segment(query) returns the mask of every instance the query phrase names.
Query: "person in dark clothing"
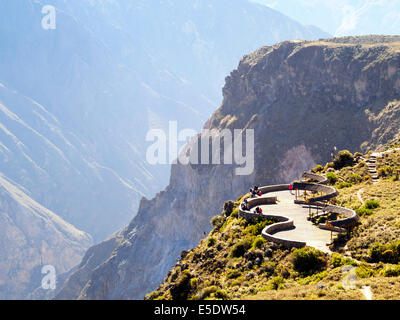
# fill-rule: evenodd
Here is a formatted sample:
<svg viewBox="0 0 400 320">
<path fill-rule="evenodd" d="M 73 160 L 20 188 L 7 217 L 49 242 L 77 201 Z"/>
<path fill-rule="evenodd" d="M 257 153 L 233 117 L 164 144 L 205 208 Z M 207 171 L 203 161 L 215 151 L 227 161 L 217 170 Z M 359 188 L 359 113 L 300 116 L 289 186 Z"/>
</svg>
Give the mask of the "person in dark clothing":
<svg viewBox="0 0 400 320">
<path fill-rule="evenodd" d="M 262 213 L 262 209 L 259 207 L 258 206 L 255 210 L 255 213 L 261 215 Z"/>
<path fill-rule="evenodd" d="M 244 199 L 243 203 L 242 204 L 242 210 L 244 210 L 248 211 L 249 210 L 248 206 L 248 202 L 247 199 Z"/>
</svg>

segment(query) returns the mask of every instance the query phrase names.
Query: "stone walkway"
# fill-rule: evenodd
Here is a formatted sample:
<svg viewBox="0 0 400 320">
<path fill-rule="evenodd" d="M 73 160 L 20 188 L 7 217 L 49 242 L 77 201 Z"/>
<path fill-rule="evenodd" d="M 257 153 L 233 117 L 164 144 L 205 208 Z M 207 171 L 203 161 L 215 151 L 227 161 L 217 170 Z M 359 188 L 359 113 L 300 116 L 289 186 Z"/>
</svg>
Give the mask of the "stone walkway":
<svg viewBox="0 0 400 320">
<path fill-rule="evenodd" d="M 315 248 L 327 253 L 331 253 L 326 244 L 331 242 L 331 231 L 320 229 L 307 220 L 309 212 L 308 206 L 305 206 L 294 204 L 295 197 L 288 191 L 281 191 L 277 192 L 268 193 L 268 196 L 274 197 L 275 195 L 278 199 L 278 204 L 272 205 L 264 205 L 260 206 L 262 209 L 264 214 L 279 215 L 293 218 L 295 227 L 289 230 L 286 230 L 275 232 L 278 237 L 290 240 L 303 241 L 307 243 L 307 245 Z"/>
</svg>

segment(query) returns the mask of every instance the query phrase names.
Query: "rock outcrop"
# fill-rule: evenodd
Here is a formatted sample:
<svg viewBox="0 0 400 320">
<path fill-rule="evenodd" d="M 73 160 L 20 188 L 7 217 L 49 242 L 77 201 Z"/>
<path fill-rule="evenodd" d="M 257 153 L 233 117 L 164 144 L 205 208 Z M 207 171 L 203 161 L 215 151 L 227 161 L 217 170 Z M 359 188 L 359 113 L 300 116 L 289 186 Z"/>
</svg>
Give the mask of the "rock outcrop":
<svg viewBox="0 0 400 320">
<path fill-rule="evenodd" d="M 398 101 L 400 94 L 400 42 L 398 37 L 363 37 L 312 41 L 289 41 L 262 48 L 244 57 L 237 68 L 226 79 L 223 104 L 206 124 L 205 128 L 228 129 L 255 129 L 255 171 L 249 176 L 236 176 L 234 165 L 173 165 L 169 186 L 152 200 L 142 199 L 138 214 L 123 233 L 123 239 L 106 262 L 95 268 L 79 295 L 73 295 L 63 298 L 96 299 L 142 299 L 145 294 L 156 288 L 179 257 L 181 251 L 195 246 L 203 235 L 211 229 L 209 219 L 220 212 L 220 204 L 246 192 L 251 184 L 263 185 L 291 182 L 317 163 L 324 163 L 330 160 L 332 147 L 354 151 L 376 148 L 399 134 L 399 114 Z"/>
</svg>

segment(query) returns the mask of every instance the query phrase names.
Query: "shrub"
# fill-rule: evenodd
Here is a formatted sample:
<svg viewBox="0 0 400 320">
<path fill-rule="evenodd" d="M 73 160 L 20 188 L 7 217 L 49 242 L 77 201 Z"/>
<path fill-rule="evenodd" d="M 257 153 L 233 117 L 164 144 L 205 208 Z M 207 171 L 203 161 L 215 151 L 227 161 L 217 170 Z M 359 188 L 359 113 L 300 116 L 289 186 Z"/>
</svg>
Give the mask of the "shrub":
<svg viewBox="0 0 400 320">
<path fill-rule="evenodd" d="M 236 208 L 232 211 L 231 216 L 231 217 L 236 218 L 238 218 L 238 208 Z"/>
<path fill-rule="evenodd" d="M 384 168 L 379 168 L 378 171 L 378 176 L 381 177 L 386 177 L 386 172 Z"/>
<path fill-rule="evenodd" d="M 246 228 L 246 233 L 248 233 L 252 235 L 260 235 L 263 229 L 268 225 L 272 224 L 273 222 L 269 220 L 261 219 L 258 218 L 253 221 L 251 225 Z"/>
<path fill-rule="evenodd" d="M 230 200 L 231 201 L 226 201 L 224 204 L 223 210 L 223 214 L 227 217 L 230 216 L 234 208 L 234 202 Z"/>
<path fill-rule="evenodd" d="M 213 217 L 210 222 L 213 227 L 217 229 L 218 229 L 222 227 L 225 221 L 224 217 L 220 215 Z"/>
<path fill-rule="evenodd" d="M 328 173 L 326 176 L 330 184 L 332 185 L 336 184 L 336 183 L 338 179 L 339 178 L 335 175 L 337 174 L 332 173 Z"/>
<path fill-rule="evenodd" d="M 325 263 L 324 254 L 320 251 L 316 249 L 309 247 L 298 249 L 292 253 L 293 264 L 296 270 L 302 273 L 308 273 L 316 271 L 320 269 Z"/>
<path fill-rule="evenodd" d="M 265 240 L 262 236 L 259 236 L 255 238 L 252 245 L 252 248 L 259 248 L 257 249 L 261 248 L 266 241 Z"/>
<path fill-rule="evenodd" d="M 363 181 L 362 177 L 358 174 L 352 174 L 351 176 L 350 174 L 349 181 L 352 183 L 361 183 Z"/>
<path fill-rule="evenodd" d="M 213 293 L 214 293 L 219 290 L 218 289 L 216 286 L 209 286 L 211 287 L 207 287 L 201 290 L 195 297 L 196 300 L 203 300 L 208 297 Z"/>
<path fill-rule="evenodd" d="M 175 284 L 171 287 L 170 291 L 172 299 L 175 300 L 186 300 L 191 289 L 190 276 L 189 271 L 188 273 L 186 269 L 180 276 L 177 280 Z"/>
<path fill-rule="evenodd" d="M 218 289 L 218 291 L 217 289 L 214 293 L 213 292 L 210 296 L 216 299 L 220 299 L 225 300 L 228 298 L 228 295 L 225 290 Z"/>
<path fill-rule="evenodd" d="M 232 249 L 231 250 L 230 256 L 233 258 L 242 257 L 248 250 L 251 246 L 251 243 L 249 239 L 246 239 L 234 245 Z"/>
<path fill-rule="evenodd" d="M 382 270 L 382 275 L 386 277 L 396 277 L 400 276 L 400 266 L 396 265 L 386 265 L 383 271 Z"/>
<path fill-rule="evenodd" d="M 324 167 L 321 165 L 317 165 L 317 167 L 316 165 L 312 171 L 318 173 L 316 172 L 320 172 L 324 170 Z"/>
<path fill-rule="evenodd" d="M 334 168 L 334 163 L 332 162 L 330 162 L 326 164 L 326 169 L 333 168 Z"/>
<path fill-rule="evenodd" d="M 385 169 L 386 175 L 389 176 L 393 174 L 393 168 L 391 166 L 387 166 Z"/>
<path fill-rule="evenodd" d="M 347 150 L 343 150 L 341 151 L 340 151 L 333 161 L 334 169 L 339 170 L 345 167 L 352 166 L 353 166 L 354 162 L 354 156 Z"/>
<path fill-rule="evenodd" d="M 364 205 L 366 207 L 364 208 L 371 209 L 375 209 L 379 207 L 380 205 L 378 201 L 374 200 L 367 200 Z"/>
<path fill-rule="evenodd" d="M 273 290 L 278 290 L 284 288 L 284 278 L 282 276 L 278 276 L 273 278 L 268 282 L 268 289 Z"/>
<path fill-rule="evenodd" d="M 341 255 L 337 253 L 333 253 L 331 259 L 331 265 L 335 268 L 342 266 L 344 263 L 344 261 Z"/>
<path fill-rule="evenodd" d="M 190 285 L 192 289 L 195 289 L 197 287 L 198 283 L 198 279 L 196 278 L 192 278 L 190 281 Z"/>
<path fill-rule="evenodd" d="M 229 279 L 234 279 L 238 278 L 241 274 L 240 271 L 234 269 L 230 269 L 227 271 L 226 278 Z"/>
<path fill-rule="evenodd" d="M 382 261 L 387 263 L 391 262 L 395 262 L 395 256 L 393 250 L 389 249 L 388 249 L 384 251 L 383 251 L 381 259 L 382 259 Z"/>
<path fill-rule="evenodd" d="M 374 275 L 374 271 L 369 267 L 365 265 L 360 265 L 362 266 L 357 267 L 356 272 L 355 270 L 357 276 L 360 278 L 369 278 L 373 276 Z"/>
<path fill-rule="evenodd" d="M 207 242 L 207 246 L 210 247 L 214 246 L 215 242 L 216 244 L 216 239 L 214 237 L 210 237 L 212 238 L 209 238 Z"/>
<path fill-rule="evenodd" d="M 352 187 L 353 184 L 352 183 L 348 183 L 344 182 L 339 184 L 338 184 L 337 188 L 340 189 L 351 187 Z"/>
<path fill-rule="evenodd" d="M 366 207 L 362 207 L 360 208 L 355 210 L 358 215 L 361 216 L 367 215 L 368 216 L 373 214 L 373 211 L 370 209 L 364 208 Z"/>
<path fill-rule="evenodd" d="M 379 243 L 375 243 L 370 249 L 369 251 L 369 255 L 372 262 L 377 262 L 381 261 L 382 254 L 385 250 L 385 247 Z"/>
<path fill-rule="evenodd" d="M 376 243 L 370 248 L 369 253 L 370 260 L 373 262 L 379 262 L 392 263 L 396 264 L 399 262 L 400 258 L 400 241 L 393 241 L 393 242 L 385 244 Z"/>
</svg>

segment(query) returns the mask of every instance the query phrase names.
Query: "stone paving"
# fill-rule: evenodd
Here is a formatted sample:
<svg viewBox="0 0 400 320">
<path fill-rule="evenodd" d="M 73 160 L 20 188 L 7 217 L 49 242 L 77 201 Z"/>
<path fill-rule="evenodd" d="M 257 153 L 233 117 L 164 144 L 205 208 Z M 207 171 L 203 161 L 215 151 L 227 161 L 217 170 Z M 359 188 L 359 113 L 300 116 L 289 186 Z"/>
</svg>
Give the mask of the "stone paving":
<svg viewBox="0 0 400 320">
<path fill-rule="evenodd" d="M 279 231 L 274 234 L 280 238 L 290 240 L 303 241 L 307 243 L 307 246 L 311 246 L 324 252 L 331 253 L 331 252 L 326 244 L 331 243 L 331 231 L 320 229 L 307 220 L 309 212 L 308 206 L 298 205 L 294 203 L 295 196 L 288 191 L 280 191 L 268 193 L 268 196 L 277 197 L 279 202 L 273 205 L 261 205 L 263 212 L 263 214 L 267 214 L 285 216 L 293 219 L 295 227 L 291 229 Z M 333 231 L 333 236 L 336 234 Z"/>
</svg>

